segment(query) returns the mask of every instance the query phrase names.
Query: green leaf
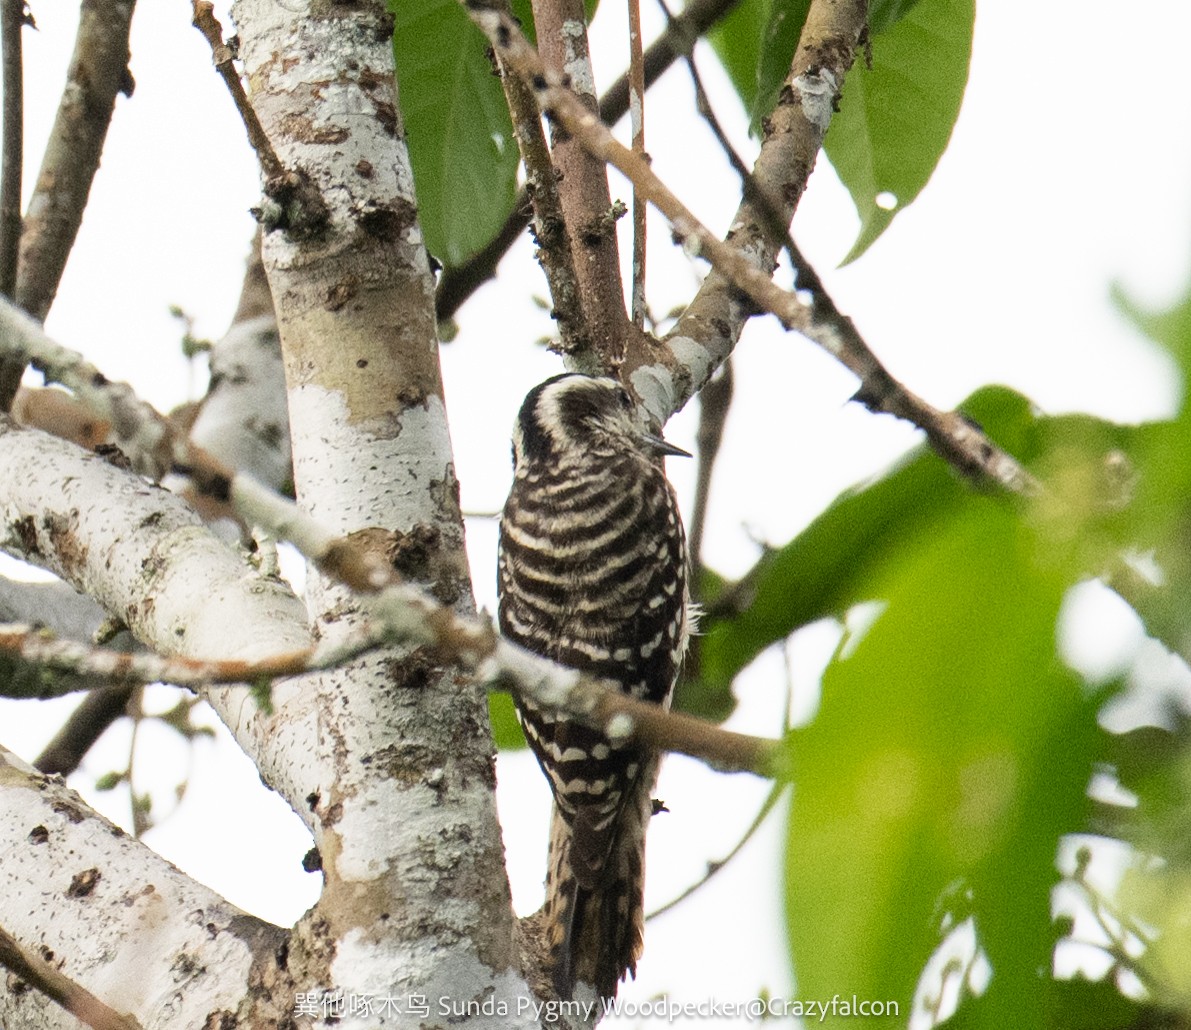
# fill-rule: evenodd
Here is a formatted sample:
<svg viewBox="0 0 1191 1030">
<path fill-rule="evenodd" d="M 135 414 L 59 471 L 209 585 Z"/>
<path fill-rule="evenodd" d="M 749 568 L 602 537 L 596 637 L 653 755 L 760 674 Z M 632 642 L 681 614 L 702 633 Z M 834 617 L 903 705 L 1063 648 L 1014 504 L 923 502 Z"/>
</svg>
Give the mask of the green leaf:
<svg viewBox="0 0 1191 1030">
<path fill-rule="evenodd" d="M 826 153 L 851 195 L 861 221 L 861 231 L 844 263 L 855 259 L 886 229 L 896 213 L 912 202 L 928 181 L 951 135 L 966 84 L 974 17 L 974 0 L 873 0 L 869 21 L 873 62 L 871 70 L 858 60 L 846 80 L 840 109 L 825 140 Z M 754 134 L 771 111 L 790 71 L 811 0 L 745 0 L 709 37 L 750 115 Z"/>
<path fill-rule="evenodd" d="M 1057 881 L 1055 854 L 1060 835 L 1079 828 L 1097 737 L 1095 706 L 1054 656 L 1055 619 L 1071 573 L 1007 507 L 973 496 L 949 519 L 890 561 L 874 587 L 885 608 L 853 650 L 832 662 L 824 676 L 820 711 L 810 726 L 789 736 L 795 787 L 787 845 L 787 911 L 796 980 L 803 995 L 829 997 L 842 986 L 862 998 L 896 1000 L 905 1026 L 921 971 L 940 940 L 942 918 L 955 897 L 972 892 L 967 907 L 994 972 L 978 1025 L 985 1027 L 1041 1028 L 1044 1001 L 1039 969 L 1048 969 L 1054 936 L 1050 918 L 1050 890 Z"/>
<path fill-rule="evenodd" d="M 763 559 L 745 582 L 726 591 L 747 596 L 750 602 L 739 614 L 716 615 L 717 601 L 711 600 L 700 643 L 699 687 L 684 686 L 682 708 L 708 715 L 731 709 L 731 681 L 764 650 L 803 626 L 829 615 L 840 615 L 857 602 L 871 598 L 871 583 L 880 566 L 930 536 L 951 518 L 971 491 L 936 455 L 920 447 L 900 465 L 873 482 L 845 492 L 801 534 Z M 986 388 L 963 403 L 960 409 L 984 426 L 993 439 L 1022 460 L 1028 460 L 1036 430 L 1029 402 L 1020 395 L 1003 388 Z"/>
<path fill-rule="evenodd" d="M 825 138 L 825 151 L 851 195 L 861 222 L 860 233 L 843 263 L 857 259 L 917 196 L 934 171 L 946 147 L 960 110 L 968 75 L 976 0 L 920 0 L 903 18 L 872 40 L 872 69 L 857 61 L 847 78 L 840 107 Z"/>
<path fill-rule="evenodd" d="M 1185 658 L 1191 656 L 1188 643 L 1186 598 L 1191 595 L 1191 406 L 1184 395 L 1182 409 L 1174 419 L 1136 428 L 1131 445 L 1123 450 L 1129 504 L 1125 513 L 1132 535 L 1129 541 L 1133 554 L 1149 554 L 1162 572 L 1162 583 L 1148 586 L 1138 579 L 1127 596 L 1144 621 L 1148 631 Z M 1181 298 L 1165 311 L 1150 311 L 1130 300 L 1119 286 L 1113 291 L 1119 309 L 1136 327 L 1168 352 L 1182 373 L 1185 395 L 1191 378 L 1191 283 Z"/>
<path fill-rule="evenodd" d="M 489 242 L 512 209 L 519 156 L 502 90 L 487 54 L 487 42 L 456 0 L 392 0 L 390 7 L 395 16 L 394 47 L 400 102 L 407 136 L 421 222 L 428 250 L 447 266 L 458 265 Z"/>
<path fill-rule="evenodd" d="M 810 0 L 770 0 L 756 71 L 756 86 L 750 107 L 753 132 L 758 135 L 762 118 L 773 111 L 782 85 L 790 73 L 794 56 L 810 6 Z"/>
<path fill-rule="evenodd" d="M 1112 286 L 1111 296 L 1121 313 L 1149 338 L 1162 346 L 1177 362 L 1186 380 L 1191 372 L 1191 286 L 1186 289 L 1182 298 L 1165 311 L 1156 312 L 1148 310 L 1130 297 L 1119 282 Z"/>
<path fill-rule="evenodd" d="M 876 0 L 870 5 L 869 16 L 869 27 L 870 35 L 875 36 L 883 33 L 906 15 L 918 4 L 921 0 Z"/>
<path fill-rule="evenodd" d="M 746 112 L 753 110 L 758 87 L 758 70 L 762 41 L 769 16 L 770 0 L 741 0 L 731 12 L 708 32 L 707 37 L 741 99 Z"/>
<path fill-rule="evenodd" d="M 114 771 L 110 771 L 97 778 L 94 785 L 94 789 L 99 792 L 105 792 L 113 790 L 126 778 L 124 773 Z"/>
<path fill-rule="evenodd" d="M 511 0 L 510 5 L 513 15 L 517 20 L 530 43 L 536 46 L 536 27 L 533 16 L 532 5 L 532 0 Z"/>
<path fill-rule="evenodd" d="M 489 712 L 494 742 L 499 750 L 519 750 L 526 747 L 526 741 L 516 714 L 516 710 L 510 695 L 505 693 L 489 692 Z"/>
<path fill-rule="evenodd" d="M 745 0 L 724 24 L 735 18 L 741 24 L 741 30 L 732 34 L 730 47 L 716 47 L 751 116 L 754 133 L 759 128 L 761 119 L 772 111 L 783 83 L 789 75 L 810 6 L 810 0 Z M 869 6 L 869 26 L 870 38 L 884 33 L 912 10 L 921 0 L 874 0 Z M 747 81 L 747 92 L 741 85 Z"/>
</svg>

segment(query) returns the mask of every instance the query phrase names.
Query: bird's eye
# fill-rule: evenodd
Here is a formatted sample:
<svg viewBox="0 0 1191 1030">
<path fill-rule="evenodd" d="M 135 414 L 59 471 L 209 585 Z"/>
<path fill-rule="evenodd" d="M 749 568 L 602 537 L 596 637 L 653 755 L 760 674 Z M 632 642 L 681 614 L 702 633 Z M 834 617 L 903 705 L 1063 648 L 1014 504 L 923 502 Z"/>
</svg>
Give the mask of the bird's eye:
<svg viewBox="0 0 1191 1030">
<path fill-rule="evenodd" d="M 619 398 L 621 406 L 627 411 L 632 409 L 632 402 L 628 392 L 622 389 L 619 392 Z"/>
</svg>

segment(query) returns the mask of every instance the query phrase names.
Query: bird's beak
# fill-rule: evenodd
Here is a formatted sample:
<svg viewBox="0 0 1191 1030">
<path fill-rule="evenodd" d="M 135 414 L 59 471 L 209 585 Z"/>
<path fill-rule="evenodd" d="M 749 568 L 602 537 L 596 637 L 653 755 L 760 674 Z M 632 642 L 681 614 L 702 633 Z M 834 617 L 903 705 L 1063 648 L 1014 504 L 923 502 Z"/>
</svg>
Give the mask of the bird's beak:
<svg viewBox="0 0 1191 1030">
<path fill-rule="evenodd" d="M 650 433 L 642 433 L 640 438 L 644 445 L 659 455 L 667 455 L 687 457 L 693 457 L 689 452 L 668 442 L 661 437 Z"/>
</svg>

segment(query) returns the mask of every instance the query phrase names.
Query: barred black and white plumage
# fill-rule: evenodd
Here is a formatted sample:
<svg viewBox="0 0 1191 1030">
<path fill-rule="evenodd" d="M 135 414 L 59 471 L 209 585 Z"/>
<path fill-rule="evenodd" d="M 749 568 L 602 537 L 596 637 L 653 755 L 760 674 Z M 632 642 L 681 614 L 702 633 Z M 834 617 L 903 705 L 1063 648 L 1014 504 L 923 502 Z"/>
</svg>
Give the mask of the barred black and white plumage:
<svg viewBox="0 0 1191 1030">
<path fill-rule="evenodd" d="M 513 429 L 514 482 L 502 516 L 499 567 L 499 624 L 503 634 L 540 655 L 619 683 L 631 695 L 667 706 L 687 644 L 689 625 L 685 541 L 676 500 L 658 459 L 665 453 L 685 453 L 637 427 L 628 393 L 614 379 L 568 374 L 549 379 L 528 393 Z M 642 948 L 644 844 L 659 756 L 634 744 L 615 746 L 599 732 L 521 702 L 519 712 L 526 735 L 550 783 L 554 800 L 543 919 L 552 977 L 559 995 L 569 998 L 576 983 L 591 984 L 602 998 L 615 996 L 618 981 L 634 970 Z"/>
</svg>

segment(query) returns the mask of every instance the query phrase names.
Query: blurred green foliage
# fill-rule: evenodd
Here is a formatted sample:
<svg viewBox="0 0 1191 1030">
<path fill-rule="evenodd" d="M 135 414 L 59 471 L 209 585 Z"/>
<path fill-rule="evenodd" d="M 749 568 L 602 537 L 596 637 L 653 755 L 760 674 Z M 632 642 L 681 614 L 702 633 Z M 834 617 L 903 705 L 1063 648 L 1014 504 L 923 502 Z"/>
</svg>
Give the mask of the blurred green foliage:
<svg viewBox="0 0 1191 1030">
<path fill-rule="evenodd" d="M 871 1025 L 900 1026 L 938 997 L 922 973 L 950 930 L 970 918 L 992 974 L 986 989 L 967 999 L 947 1025 L 986 1028 L 1179 1026 L 1191 1003 L 1191 720 L 1176 707 L 1156 726 L 1110 735 L 1098 723 L 1104 704 L 1123 686 L 1086 684 L 1056 656 L 1056 621 L 1069 588 L 1099 576 L 1132 604 L 1153 636 L 1179 654 L 1190 646 L 1191 411 L 1148 426 L 1120 426 L 1086 415 L 1042 417 L 1019 394 L 987 387 L 961 407 L 1044 484 L 1034 498 L 1006 498 L 965 483 L 923 448 L 874 481 L 844 494 L 792 541 L 765 554 L 740 584 L 715 583 L 700 658 L 700 695 L 730 709 L 730 684 L 757 656 L 801 627 L 826 617 L 841 619 L 861 601 L 877 604 L 875 620 L 844 641 L 823 675 L 818 711 L 808 725 L 786 735 L 787 766 L 795 789 L 786 842 L 786 903 L 794 971 L 800 995 L 897 1000 L 901 1016 Z M 1050 909 L 1060 842 L 1071 833 L 1108 833 L 1133 846 L 1135 860 L 1110 925 L 1123 927 L 1121 940 L 1101 945 L 1114 960 L 1106 980 L 1055 980 L 1051 974 L 1055 944 L 1072 927 L 1055 924 Z M 1159 316 L 1121 307 L 1187 371 L 1191 355 L 1191 295 Z M 1092 803 L 1086 791 L 1096 771 L 1110 773 L 1139 799 L 1134 808 Z M 1113 978 L 1125 971 L 1151 991 L 1143 1001 L 1122 996 Z"/>
</svg>

